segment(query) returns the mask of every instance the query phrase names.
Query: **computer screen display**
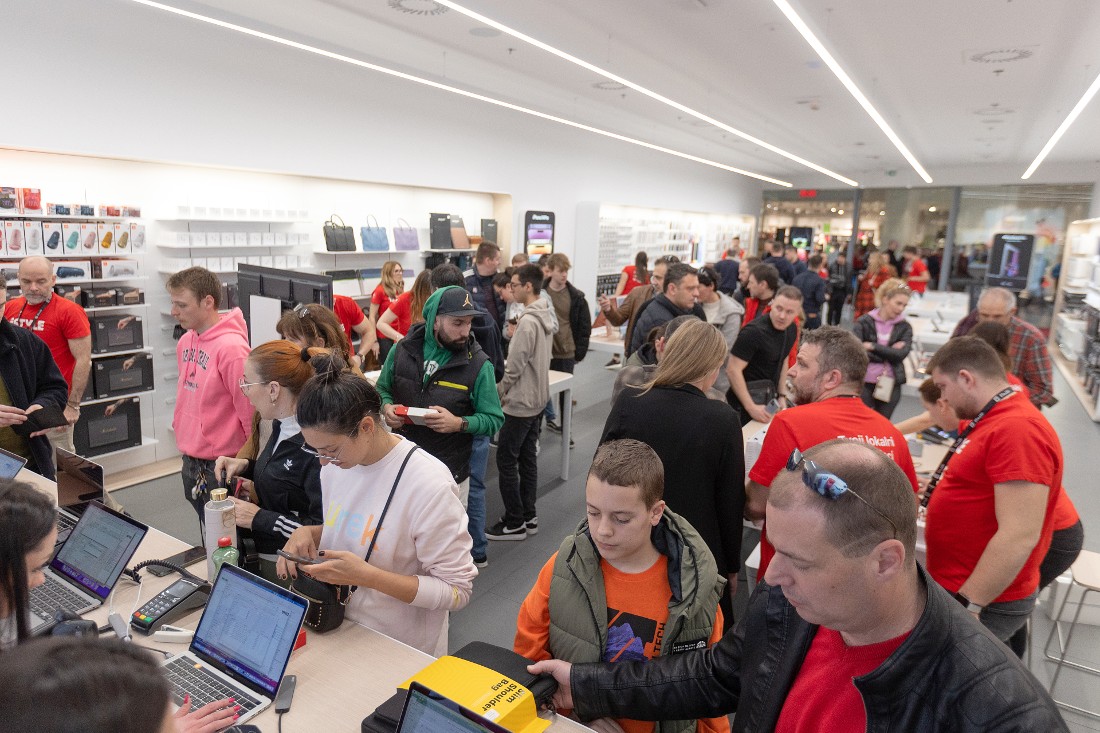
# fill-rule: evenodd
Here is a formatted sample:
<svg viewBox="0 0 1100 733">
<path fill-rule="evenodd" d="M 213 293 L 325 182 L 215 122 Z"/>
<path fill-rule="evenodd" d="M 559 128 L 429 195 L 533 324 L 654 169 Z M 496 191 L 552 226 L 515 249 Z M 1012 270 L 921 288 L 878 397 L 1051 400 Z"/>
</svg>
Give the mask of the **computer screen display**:
<svg viewBox="0 0 1100 733">
<path fill-rule="evenodd" d="M 109 509 L 96 502 L 91 502 L 52 562 L 50 568 L 71 578 L 101 598 L 106 598 L 147 532 L 146 525 Z"/>
<path fill-rule="evenodd" d="M 479 716 L 471 711 L 415 682 L 410 687 L 409 694 L 397 733 L 487 733 L 507 733 L 505 729 Z"/>
<path fill-rule="evenodd" d="M 55 453 L 58 506 L 67 507 L 78 505 L 90 501 L 104 498 L 104 474 L 102 466 L 87 459 L 60 448 L 56 448 Z"/>
<path fill-rule="evenodd" d="M 0 478 L 11 479 L 15 477 L 26 463 L 26 459 L 8 451 L 0 449 Z"/>
</svg>

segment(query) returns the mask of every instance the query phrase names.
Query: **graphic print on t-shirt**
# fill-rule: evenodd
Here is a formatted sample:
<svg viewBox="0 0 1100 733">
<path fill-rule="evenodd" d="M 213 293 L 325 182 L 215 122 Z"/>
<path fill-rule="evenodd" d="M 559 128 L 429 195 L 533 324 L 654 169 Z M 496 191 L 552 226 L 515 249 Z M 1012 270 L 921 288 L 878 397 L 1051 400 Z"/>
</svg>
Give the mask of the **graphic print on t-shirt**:
<svg viewBox="0 0 1100 733">
<path fill-rule="evenodd" d="M 663 634 L 664 624 L 658 624 L 656 620 L 607 607 L 607 643 L 602 660 L 603 662 L 642 661 L 656 655 L 660 639 Z"/>
</svg>

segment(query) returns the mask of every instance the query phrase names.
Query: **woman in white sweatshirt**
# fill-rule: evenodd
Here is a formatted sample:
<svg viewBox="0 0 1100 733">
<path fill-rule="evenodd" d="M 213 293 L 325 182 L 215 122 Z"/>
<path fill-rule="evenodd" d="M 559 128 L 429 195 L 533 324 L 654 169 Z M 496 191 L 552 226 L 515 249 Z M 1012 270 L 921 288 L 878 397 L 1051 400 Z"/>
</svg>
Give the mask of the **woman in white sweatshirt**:
<svg viewBox="0 0 1100 733">
<path fill-rule="evenodd" d="M 346 617 L 435 656 L 447 653 L 448 613 L 468 604 L 477 572 L 472 560 L 468 520 L 458 498 L 458 489 L 448 468 L 407 439 L 386 431 L 381 415 L 381 398 L 372 384 L 351 372 L 339 355 L 326 354 L 310 360 L 316 373 L 299 395 L 297 417 L 306 445 L 302 448 L 320 461 L 324 525 L 301 527 L 292 534 L 284 548 L 290 553 L 324 560 L 316 565 L 296 566 L 281 558 L 277 567 L 281 575 L 305 572 L 323 582 L 358 586 L 346 608 Z"/>
</svg>

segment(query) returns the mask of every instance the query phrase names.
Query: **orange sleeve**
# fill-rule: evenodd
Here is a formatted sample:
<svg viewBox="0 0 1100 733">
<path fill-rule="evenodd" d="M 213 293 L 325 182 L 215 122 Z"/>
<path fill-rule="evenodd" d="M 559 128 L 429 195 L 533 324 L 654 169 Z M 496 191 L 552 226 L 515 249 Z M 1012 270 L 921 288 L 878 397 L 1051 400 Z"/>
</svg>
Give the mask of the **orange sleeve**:
<svg viewBox="0 0 1100 733">
<path fill-rule="evenodd" d="M 548 600 L 554 564 L 557 556 L 556 551 L 544 565 L 539 574 L 535 584 L 521 605 L 517 618 L 514 651 L 519 654 L 535 661 L 540 661 L 552 658 L 548 648 L 549 626 L 549 615 Z"/>
<path fill-rule="evenodd" d="M 729 724 L 729 720 L 727 716 L 714 717 L 716 718 L 702 719 L 697 720 L 697 733 L 729 733 L 730 729 Z M 721 609 L 719 606 L 716 610 L 714 625 L 711 636 L 708 640 L 708 648 L 712 646 L 721 639 L 723 635 L 724 617 Z"/>
</svg>

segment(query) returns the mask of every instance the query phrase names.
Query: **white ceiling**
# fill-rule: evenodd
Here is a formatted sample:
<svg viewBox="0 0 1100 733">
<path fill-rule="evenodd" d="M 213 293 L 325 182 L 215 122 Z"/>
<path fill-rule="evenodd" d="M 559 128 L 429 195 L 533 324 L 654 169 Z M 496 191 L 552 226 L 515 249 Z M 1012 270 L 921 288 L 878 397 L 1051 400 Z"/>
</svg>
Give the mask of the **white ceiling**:
<svg viewBox="0 0 1100 733">
<path fill-rule="evenodd" d="M 1087 0 L 834 0 L 796 4 L 796 8 L 935 180 L 939 169 L 1007 163 L 1023 171 L 1100 71 L 1100 2 Z M 860 172 L 898 170 L 901 181 L 918 181 L 906 162 L 770 0 L 458 0 L 471 9 L 825 167 L 858 180 Z M 401 12 L 438 9 L 429 0 L 170 0 L 174 5 L 448 83 L 570 119 L 804 185 L 843 185 L 629 89 L 610 91 L 594 88 L 603 78 L 534 47 L 481 26 L 451 9 L 439 14 Z M 1100 99 L 1093 101 L 1047 159 L 1052 162 L 1100 162 Z M 362 88 L 347 93 L 369 96 L 374 73 L 364 70 Z M 410 94 L 444 94 L 410 84 Z M 516 113 L 486 107 L 486 114 L 511 115 Z M 297 52 L 287 48 L 288 64 Z"/>
</svg>

